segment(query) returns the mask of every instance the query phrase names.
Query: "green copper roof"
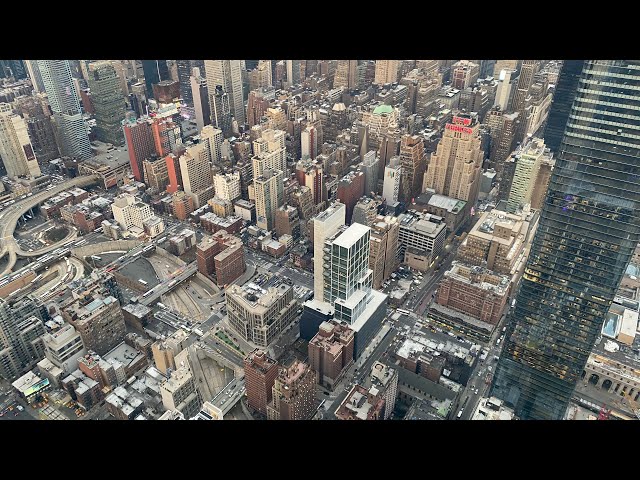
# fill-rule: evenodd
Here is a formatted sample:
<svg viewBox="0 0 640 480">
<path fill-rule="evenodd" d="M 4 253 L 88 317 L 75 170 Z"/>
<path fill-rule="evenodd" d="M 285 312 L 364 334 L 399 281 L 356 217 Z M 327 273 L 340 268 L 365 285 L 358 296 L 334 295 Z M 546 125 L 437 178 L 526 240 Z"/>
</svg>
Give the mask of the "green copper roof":
<svg viewBox="0 0 640 480">
<path fill-rule="evenodd" d="M 373 112 L 373 114 L 379 115 L 392 113 L 393 109 L 390 105 L 380 105 L 375 108 Z"/>
</svg>

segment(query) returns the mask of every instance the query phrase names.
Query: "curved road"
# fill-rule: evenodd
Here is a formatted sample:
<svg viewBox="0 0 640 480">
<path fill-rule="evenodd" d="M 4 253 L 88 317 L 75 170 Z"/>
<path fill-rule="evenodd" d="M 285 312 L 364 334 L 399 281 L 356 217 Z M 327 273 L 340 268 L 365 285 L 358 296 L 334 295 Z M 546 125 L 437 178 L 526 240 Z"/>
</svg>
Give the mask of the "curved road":
<svg viewBox="0 0 640 480">
<path fill-rule="evenodd" d="M 65 239 L 52 245 L 34 252 L 24 252 L 17 243 L 13 235 L 19 218 L 30 209 L 44 202 L 51 197 L 71 188 L 85 186 L 97 183 L 98 177 L 91 175 L 87 176 L 77 177 L 66 182 L 58 184 L 52 189 L 43 191 L 33 195 L 6 208 L 0 212 L 0 240 L 2 247 L 0 250 L 0 260 L 4 255 L 9 254 L 9 261 L 4 271 L 1 275 L 5 275 L 9 273 L 15 264 L 18 256 L 30 256 L 39 255 L 56 248 L 62 244 L 69 241 L 69 239 Z"/>
</svg>

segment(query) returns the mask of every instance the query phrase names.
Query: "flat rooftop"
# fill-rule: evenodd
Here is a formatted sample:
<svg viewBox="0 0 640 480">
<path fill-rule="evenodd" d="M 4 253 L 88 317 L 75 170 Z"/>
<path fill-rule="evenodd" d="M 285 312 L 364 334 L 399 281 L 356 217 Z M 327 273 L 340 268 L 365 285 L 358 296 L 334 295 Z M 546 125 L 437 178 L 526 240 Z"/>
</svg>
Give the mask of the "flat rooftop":
<svg viewBox="0 0 640 480">
<path fill-rule="evenodd" d="M 349 249 L 361 238 L 369 231 L 370 231 L 370 227 L 358 223 L 354 223 L 350 226 L 340 235 L 333 241 L 333 245 L 337 245 Z"/>
</svg>

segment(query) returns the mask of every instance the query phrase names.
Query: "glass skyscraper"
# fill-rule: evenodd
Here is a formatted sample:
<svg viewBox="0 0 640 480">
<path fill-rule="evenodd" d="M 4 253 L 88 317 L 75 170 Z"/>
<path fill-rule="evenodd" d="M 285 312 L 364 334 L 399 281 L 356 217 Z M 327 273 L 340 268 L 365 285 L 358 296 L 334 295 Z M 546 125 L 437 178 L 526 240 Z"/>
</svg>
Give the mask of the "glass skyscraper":
<svg viewBox="0 0 640 480">
<path fill-rule="evenodd" d="M 503 351 L 497 366 L 491 393 L 513 407 L 517 416 L 523 419 L 562 419 L 625 270 L 640 239 L 640 61 L 632 60 L 585 60 L 560 147 L 537 229 L 516 299 L 516 306 L 509 316 Z"/>
<path fill-rule="evenodd" d="M 570 111 L 576 94 L 578 81 L 581 75 L 585 62 L 584 60 L 564 60 L 555 89 L 553 100 L 548 116 L 544 134 L 545 144 L 554 154 L 558 151 L 565 129 Z"/>
</svg>

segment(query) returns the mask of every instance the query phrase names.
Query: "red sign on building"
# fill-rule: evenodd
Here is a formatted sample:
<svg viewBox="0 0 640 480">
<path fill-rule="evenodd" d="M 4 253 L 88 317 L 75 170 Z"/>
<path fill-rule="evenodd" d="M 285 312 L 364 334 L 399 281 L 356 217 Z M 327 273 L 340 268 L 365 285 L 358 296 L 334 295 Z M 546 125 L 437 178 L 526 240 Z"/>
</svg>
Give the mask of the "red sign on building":
<svg viewBox="0 0 640 480">
<path fill-rule="evenodd" d="M 452 122 L 457 125 L 469 126 L 471 123 L 471 119 L 469 118 L 457 117 L 453 117 L 453 118 Z"/>
<path fill-rule="evenodd" d="M 451 130 L 456 132 L 460 132 L 470 134 L 474 133 L 472 132 L 474 131 L 470 128 L 452 124 L 447 124 L 445 128 L 448 130 Z"/>
</svg>

